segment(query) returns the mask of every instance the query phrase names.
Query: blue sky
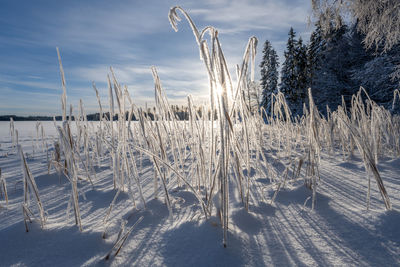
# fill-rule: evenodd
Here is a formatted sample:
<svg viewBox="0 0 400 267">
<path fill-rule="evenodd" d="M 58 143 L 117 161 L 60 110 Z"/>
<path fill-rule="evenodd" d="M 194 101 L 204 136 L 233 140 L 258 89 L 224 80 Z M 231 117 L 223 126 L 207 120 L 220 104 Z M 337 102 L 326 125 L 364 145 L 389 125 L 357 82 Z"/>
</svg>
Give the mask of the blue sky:
<svg viewBox="0 0 400 267">
<path fill-rule="evenodd" d="M 289 29 L 291 25 L 303 39 L 308 40 L 311 29 L 307 24 L 307 17 L 310 13 L 310 0 L 239 0 L 227 1 L 223 0 L 185 1 L 153 0 L 87 1 L 1 0 L 0 5 L 0 115 L 10 114 L 23 115 L 57 115 L 61 113 L 60 97 L 62 93 L 56 50 L 57 45 L 60 50 L 66 78 L 68 103 L 77 107 L 79 99 L 83 100 L 87 113 L 98 111 L 96 97 L 91 85 L 92 81 L 96 83 L 105 107 L 108 92 L 106 88 L 106 75 L 112 66 L 120 83 L 128 86 L 132 99 L 139 105 L 153 105 L 154 87 L 150 69 L 153 65 L 157 67 L 164 88 L 172 104 L 184 104 L 189 93 L 198 103 L 207 101 L 208 86 L 205 68 L 199 58 L 199 53 L 192 33 L 187 23 L 183 21 L 178 24 L 179 31 L 175 32 L 171 27 L 168 20 L 168 13 L 171 6 L 179 5 L 187 11 L 199 29 L 211 25 L 219 29 L 219 36 L 228 64 L 232 67 L 240 62 L 249 37 L 256 36 L 259 40 L 257 52 L 257 62 L 261 57 L 263 43 L 267 38 L 278 52 L 281 63 Z"/>
</svg>

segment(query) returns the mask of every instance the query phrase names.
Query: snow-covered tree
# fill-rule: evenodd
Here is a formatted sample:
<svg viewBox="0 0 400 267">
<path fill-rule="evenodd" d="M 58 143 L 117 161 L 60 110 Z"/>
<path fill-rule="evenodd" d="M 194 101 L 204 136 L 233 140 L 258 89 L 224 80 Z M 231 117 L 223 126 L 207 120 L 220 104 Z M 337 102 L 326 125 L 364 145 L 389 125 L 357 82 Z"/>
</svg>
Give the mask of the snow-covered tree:
<svg viewBox="0 0 400 267">
<path fill-rule="evenodd" d="M 354 83 L 364 87 L 367 91 L 372 99 L 379 104 L 384 106 L 389 109 L 391 108 L 394 90 L 399 88 L 399 79 L 395 74 L 398 65 L 400 65 L 400 46 L 396 44 L 392 49 L 385 53 L 372 57 L 358 68 L 352 71 L 352 77 Z"/>
<path fill-rule="evenodd" d="M 303 42 L 301 37 L 300 37 L 297 43 L 296 52 L 296 56 L 295 60 L 296 66 L 295 72 L 297 77 L 297 86 L 296 91 L 297 99 L 299 99 L 302 103 L 305 99 L 307 94 L 308 78 L 307 53 L 307 47 Z"/>
<path fill-rule="evenodd" d="M 321 61 L 321 54 L 323 51 L 325 47 L 325 41 L 323 37 L 322 36 L 321 27 L 319 22 L 318 21 L 315 25 L 315 29 L 313 31 L 310 36 L 310 40 L 307 46 L 307 67 L 308 83 L 308 87 L 313 87 L 312 82 L 314 79 L 315 74 L 321 67 L 322 62 Z"/>
<path fill-rule="evenodd" d="M 393 90 L 399 87 L 400 75 L 400 60 L 399 51 L 400 21 L 400 1 L 382 0 L 377 1 L 363 0 L 344 0 L 340 1 L 320 0 L 313 0 L 313 7 L 318 19 L 315 30 L 311 36 L 308 51 L 308 59 L 311 87 L 314 93 L 315 101 L 320 110 L 324 113 L 327 104 L 333 110 L 339 104 L 342 94 L 348 104 L 351 95 L 358 91 L 362 85 L 374 101 L 389 108 L 393 95 Z M 341 16 L 351 14 L 355 21 L 349 26 L 345 25 Z"/>
<path fill-rule="evenodd" d="M 303 103 L 306 98 L 307 87 L 308 83 L 307 66 L 307 49 L 303 42 L 301 38 L 297 41 L 295 38 L 295 31 L 291 28 L 289 32 L 289 36 L 287 44 L 286 51 L 284 52 L 285 60 L 282 66 L 281 75 L 281 80 L 280 89 L 284 94 L 291 110 L 293 115 L 301 115 L 303 108 Z"/>
<path fill-rule="evenodd" d="M 340 28 L 343 24 L 341 17 L 349 15 L 357 22 L 357 28 L 364 36 L 364 43 L 367 48 L 376 47 L 382 47 L 386 51 L 390 50 L 395 45 L 400 43 L 400 0 L 315 0 L 311 0 L 315 18 L 316 17 L 320 20 L 325 31 L 328 31 L 332 25 L 337 28 Z M 333 20 L 335 23 L 331 24 Z"/>
<path fill-rule="evenodd" d="M 288 42 L 287 40 L 286 50 L 284 53 L 284 57 L 285 59 L 282 66 L 281 73 L 281 77 L 280 90 L 286 97 L 289 103 L 295 101 L 295 89 L 297 88 L 296 65 L 296 53 L 297 41 L 295 38 L 295 33 L 293 29 L 294 28 L 290 28 Z"/>
<path fill-rule="evenodd" d="M 269 106 L 272 93 L 276 93 L 278 89 L 278 80 L 279 76 L 278 71 L 279 63 L 278 56 L 276 52 L 273 48 L 270 42 L 267 39 L 264 44 L 263 54 L 263 58 L 260 64 L 261 72 L 261 81 L 260 79 L 262 93 L 261 106 L 265 108 L 268 112 L 270 110 Z"/>
<path fill-rule="evenodd" d="M 341 96 L 344 95 L 347 99 L 353 92 L 350 77 L 350 71 L 355 61 L 358 61 L 350 53 L 351 48 L 349 44 L 348 30 L 345 25 L 338 29 L 333 28 L 330 32 L 323 34 L 324 41 L 319 44 L 316 44 L 318 52 L 316 56 L 314 66 L 311 83 L 311 87 L 316 105 L 323 114 L 326 110 L 326 106 L 329 106 L 331 110 L 335 110 L 337 105 L 341 104 Z"/>
</svg>

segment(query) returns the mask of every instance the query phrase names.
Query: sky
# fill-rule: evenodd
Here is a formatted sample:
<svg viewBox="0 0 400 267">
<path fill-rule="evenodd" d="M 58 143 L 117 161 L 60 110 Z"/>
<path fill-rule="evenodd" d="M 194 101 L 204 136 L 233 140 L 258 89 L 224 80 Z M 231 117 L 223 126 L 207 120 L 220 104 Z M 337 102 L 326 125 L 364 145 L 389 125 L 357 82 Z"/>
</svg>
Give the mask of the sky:
<svg viewBox="0 0 400 267">
<path fill-rule="evenodd" d="M 209 25 L 213 26 L 219 30 L 219 38 L 228 64 L 231 68 L 240 63 L 248 40 L 252 36 L 257 36 L 258 41 L 256 65 L 260 62 L 264 40 L 269 40 L 277 51 L 282 63 L 289 28 L 293 27 L 297 35 L 308 41 L 312 29 L 307 23 L 311 10 L 310 0 L 207 0 L 179 1 L 159 0 L 71 1 L 37 0 L 1 0 L 0 5 L 0 115 L 61 115 L 61 99 L 62 89 L 56 47 L 59 47 L 66 79 L 68 107 L 71 103 L 76 109 L 81 98 L 87 114 L 98 111 L 96 96 L 92 86 L 93 81 L 98 88 L 103 105 L 107 106 L 108 89 L 106 84 L 107 75 L 112 67 L 120 84 L 126 85 L 134 102 L 139 106 L 154 105 L 154 86 L 150 67 L 155 66 L 158 71 L 161 81 L 171 104 L 185 105 L 187 95 L 192 95 L 196 103 L 205 103 L 208 99 L 208 81 L 204 64 L 200 59 L 197 45 L 187 22 L 182 20 L 178 25 L 178 33 L 173 30 L 168 20 L 168 12 L 171 7 L 178 5 L 187 11 L 199 29 Z M 259 68 L 256 68 L 256 79 L 260 79 Z"/>
</svg>

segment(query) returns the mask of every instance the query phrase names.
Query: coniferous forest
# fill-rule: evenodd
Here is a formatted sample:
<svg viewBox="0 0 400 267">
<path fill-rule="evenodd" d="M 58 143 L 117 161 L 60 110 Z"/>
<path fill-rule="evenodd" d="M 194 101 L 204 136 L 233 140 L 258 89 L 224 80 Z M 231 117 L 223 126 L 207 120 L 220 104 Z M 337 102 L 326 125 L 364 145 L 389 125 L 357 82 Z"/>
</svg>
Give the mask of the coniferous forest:
<svg viewBox="0 0 400 267">
<path fill-rule="evenodd" d="M 376 47 L 366 48 L 363 42 L 365 36 L 357 30 L 357 24 L 348 25 L 344 24 L 337 28 L 332 28 L 325 32 L 321 28 L 319 20 L 315 24 L 309 40 L 305 43 L 302 38 L 297 36 L 294 29 L 290 28 L 286 47 L 283 59 L 279 60 L 276 51 L 267 39 L 264 44 L 262 60 L 260 64 L 261 74 L 260 84 L 262 89 L 262 105 L 268 112 L 272 93 L 283 92 L 293 115 L 302 115 L 303 109 L 303 103 L 307 103 L 307 90 L 311 87 L 318 109 L 322 114 L 326 114 L 327 110 L 335 110 L 342 102 L 349 103 L 352 97 L 362 86 L 373 101 L 391 110 L 394 92 L 399 86 L 398 67 L 400 63 L 400 46 L 396 45 L 385 51 L 383 47 Z M 281 68 L 279 73 L 279 62 L 281 62 Z M 391 112 L 398 112 L 396 109 Z"/>
</svg>

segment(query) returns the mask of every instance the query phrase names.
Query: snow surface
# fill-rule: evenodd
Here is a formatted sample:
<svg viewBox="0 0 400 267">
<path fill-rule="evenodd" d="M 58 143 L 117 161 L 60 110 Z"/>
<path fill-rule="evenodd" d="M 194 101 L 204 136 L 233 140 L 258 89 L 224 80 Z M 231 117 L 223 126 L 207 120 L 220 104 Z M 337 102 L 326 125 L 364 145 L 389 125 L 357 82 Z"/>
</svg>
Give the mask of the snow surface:
<svg viewBox="0 0 400 267">
<path fill-rule="evenodd" d="M 147 204 L 146 209 L 140 208 L 136 209 L 126 193 L 120 193 L 111 214 L 111 218 L 105 239 L 101 238 L 104 228 L 103 220 L 116 193 L 113 189 L 112 174 L 107 156 L 101 159 L 101 166 L 97 166 L 94 188 L 88 183 L 80 183 L 80 204 L 83 232 L 76 227 L 73 214 L 67 215 L 67 205 L 72 187 L 65 177 L 60 178 L 54 169 L 48 175 L 46 153 L 36 146 L 34 155 L 32 138 L 36 137 L 35 122 L 15 122 L 15 127 L 19 132 L 19 140 L 26 154 L 29 167 L 36 180 L 47 217 L 45 228 L 41 229 L 38 220 L 29 225 L 30 232 L 25 231 L 21 206 L 23 201 L 22 170 L 19 156 L 12 147 L 8 122 L 0 122 L 0 167 L 7 182 L 9 201 L 8 207 L 2 197 L 0 201 L 0 266 L 226 266 L 400 266 L 400 159 L 386 158 L 380 161 L 378 166 L 393 206 L 393 211 L 385 211 L 383 203 L 374 183 L 371 188 L 371 209 L 366 210 L 367 180 L 362 160 L 356 156 L 345 162 L 341 156 L 323 154 L 320 167 L 321 176 L 315 211 L 310 210 L 311 200 L 305 202 L 312 193 L 300 182 L 281 189 L 273 205 L 269 205 L 274 189 L 266 177 L 254 179 L 250 211 L 245 211 L 236 192 L 231 192 L 230 205 L 228 247 L 222 247 L 222 230 L 216 217 L 206 220 L 193 193 L 180 188 L 170 191 L 173 198 L 173 219 L 169 218 L 168 210 L 162 198 L 153 199 L 153 168 L 149 160 L 144 160 L 140 175 Z M 127 227 L 134 224 L 143 215 L 143 219 L 132 232 L 118 255 L 107 261 L 103 259 L 116 241 L 122 218 L 128 221 Z M 49 145 L 56 136 L 56 131 L 52 122 L 43 122 Z"/>
</svg>

